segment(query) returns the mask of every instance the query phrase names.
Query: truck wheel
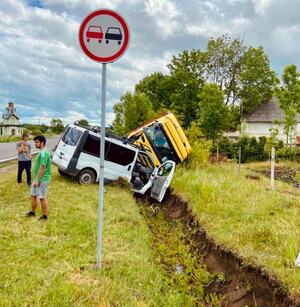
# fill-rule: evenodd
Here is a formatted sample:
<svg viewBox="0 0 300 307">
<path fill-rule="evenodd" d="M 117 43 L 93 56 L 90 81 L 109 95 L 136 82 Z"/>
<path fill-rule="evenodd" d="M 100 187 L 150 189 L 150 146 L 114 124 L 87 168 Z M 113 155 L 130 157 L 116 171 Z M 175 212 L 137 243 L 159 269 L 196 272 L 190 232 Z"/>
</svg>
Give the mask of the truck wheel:
<svg viewBox="0 0 300 307">
<path fill-rule="evenodd" d="M 58 169 L 58 172 L 60 175 L 65 177 L 69 175 L 60 169 Z"/>
<path fill-rule="evenodd" d="M 81 171 L 80 172 L 78 175 L 78 183 L 81 184 L 94 184 L 96 180 L 96 177 L 93 171 L 89 169 L 85 169 Z"/>
</svg>

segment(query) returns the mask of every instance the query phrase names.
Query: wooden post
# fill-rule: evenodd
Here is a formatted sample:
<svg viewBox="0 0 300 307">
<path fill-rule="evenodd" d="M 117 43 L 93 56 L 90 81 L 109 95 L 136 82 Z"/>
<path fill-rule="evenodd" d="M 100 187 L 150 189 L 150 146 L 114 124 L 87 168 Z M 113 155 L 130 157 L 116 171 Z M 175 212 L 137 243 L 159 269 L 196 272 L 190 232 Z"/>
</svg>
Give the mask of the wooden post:
<svg viewBox="0 0 300 307">
<path fill-rule="evenodd" d="M 275 174 L 275 149 L 276 148 L 272 147 L 271 154 L 271 190 L 275 190 L 274 180 Z"/>
<path fill-rule="evenodd" d="M 241 146 L 239 147 L 238 158 L 238 173 L 240 176 L 241 168 Z"/>
</svg>

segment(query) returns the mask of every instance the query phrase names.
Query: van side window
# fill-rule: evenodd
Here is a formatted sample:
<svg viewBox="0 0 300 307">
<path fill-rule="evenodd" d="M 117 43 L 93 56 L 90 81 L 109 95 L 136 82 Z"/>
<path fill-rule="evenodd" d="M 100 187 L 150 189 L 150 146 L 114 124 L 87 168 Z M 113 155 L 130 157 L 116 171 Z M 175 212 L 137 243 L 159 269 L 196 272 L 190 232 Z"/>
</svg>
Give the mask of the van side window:
<svg viewBox="0 0 300 307">
<path fill-rule="evenodd" d="M 133 150 L 111 143 L 107 154 L 105 159 L 108 161 L 112 162 L 117 163 L 124 166 L 132 163 L 135 157 L 136 152 Z"/>
<path fill-rule="evenodd" d="M 100 157 L 100 139 L 94 136 L 89 134 L 82 149 L 82 151 L 88 154 L 98 157 Z M 106 141 L 105 142 L 105 155 L 106 155 L 108 148 L 108 147 L 110 143 Z"/>
<path fill-rule="evenodd" d="M 82 134 L 82 132 L 76 129 L 69 127 L 68 128 L 63 137 L 62 140 L 65 144 L 73 146 L 76 146 Z"/>
</svg>

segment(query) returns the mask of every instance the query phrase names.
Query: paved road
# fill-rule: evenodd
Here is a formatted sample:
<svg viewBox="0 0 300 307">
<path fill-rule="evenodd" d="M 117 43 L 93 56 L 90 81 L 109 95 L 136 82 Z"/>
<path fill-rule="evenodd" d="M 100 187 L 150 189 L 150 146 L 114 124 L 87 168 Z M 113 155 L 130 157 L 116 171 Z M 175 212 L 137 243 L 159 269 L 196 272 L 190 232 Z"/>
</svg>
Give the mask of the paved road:
<svg viewBox="0 0 300 307">
<path fill-rule="evenodd" d="M 0 162 L 3 160 L 12 158 L 17 157 L 16 148 L 16 142 L 13 142 L 9 143 L 0 143 Z M 47 138 L 47 142 L 46 147 L 50 150 L 52 150 L 57 143 L 59 138 L 60 137 L 53 137 L 51 138 Z M 37 150 L 34 145 L 33 141 L 29 141 L 32 146 L 32 148 L 33 152 Z"/>
</svg>

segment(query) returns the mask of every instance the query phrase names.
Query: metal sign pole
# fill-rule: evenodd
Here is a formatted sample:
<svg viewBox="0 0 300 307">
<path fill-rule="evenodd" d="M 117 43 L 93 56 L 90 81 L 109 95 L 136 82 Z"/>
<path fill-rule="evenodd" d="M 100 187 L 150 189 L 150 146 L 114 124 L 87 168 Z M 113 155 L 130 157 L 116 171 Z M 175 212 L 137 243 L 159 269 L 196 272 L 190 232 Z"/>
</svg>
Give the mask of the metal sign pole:
<svg viewBox="0 0 300 307">
<path fill-rule="evenodd" d="M 102 92 L 101 115 L 101 130 L 100 153 L 100 164 L 99 187 L 99 194 L 98 217 L 98 228 L 97 251 L 97 267 L 101 270 L 102 264 L 102 248 L 103 226 L 103 219 L 104 197 L 104 164 L 105 142 L 105 116 L 106 94 L 106 63 L 102 63 Z"/>
</svg>

